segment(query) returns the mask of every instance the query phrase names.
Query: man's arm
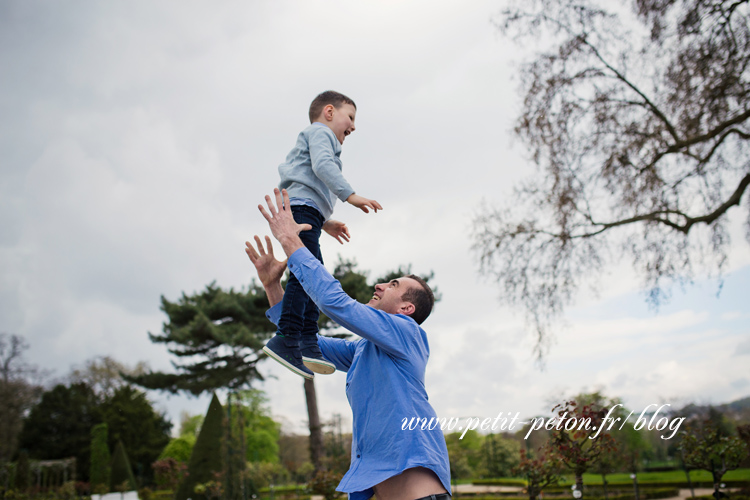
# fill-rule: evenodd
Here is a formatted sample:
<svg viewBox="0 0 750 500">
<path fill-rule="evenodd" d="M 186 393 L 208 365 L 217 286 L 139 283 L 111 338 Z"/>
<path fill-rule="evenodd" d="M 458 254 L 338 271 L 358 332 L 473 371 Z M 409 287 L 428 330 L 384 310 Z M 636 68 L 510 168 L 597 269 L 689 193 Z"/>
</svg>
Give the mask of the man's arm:
<svg viewBox="0 0 750 500">
<path fill-rule="evenodd" d="M 281 312 L 281 302 L 285 293 L 281 285 L 281 279 L 286 268 L 286 260 L 282 262 L 275 259 L 271 241 L 269 237 L 265 237 L 267 250 L 263 248 L 260 238 L 256 234 L 254 238 L 257 246 L 257 252 L 250 242 L 246 242 L 246 252 L 254 266 L 265 291 L 271 307 L 265 315 L 273 324 L 277 325 Z M 335 365 L 338 370 L 347 372 L 351 365 L 356 347 L 354 343 L 346 340 L 318 336 L 318 344 L 324 356 Z"/>
</svg>

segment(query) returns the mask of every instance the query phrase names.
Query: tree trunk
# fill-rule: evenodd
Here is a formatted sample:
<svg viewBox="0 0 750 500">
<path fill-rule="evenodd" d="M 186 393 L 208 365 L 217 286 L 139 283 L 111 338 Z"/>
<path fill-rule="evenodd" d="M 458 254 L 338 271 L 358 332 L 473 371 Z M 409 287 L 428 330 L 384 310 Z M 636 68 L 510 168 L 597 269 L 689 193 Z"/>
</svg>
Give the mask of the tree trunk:
<svg viewBox="0 0 750 500">
<path fill-rule="evenodd" d="M 319 417 L 315 387 L 313 380 L 304 379 L 304 387 L 307 406 L 310 435 L 309 446 L 310 444 L 310 457 L 316 473 L 321 469 L 321 464 L 324 453 L 322 428 Z"/>
</svg>

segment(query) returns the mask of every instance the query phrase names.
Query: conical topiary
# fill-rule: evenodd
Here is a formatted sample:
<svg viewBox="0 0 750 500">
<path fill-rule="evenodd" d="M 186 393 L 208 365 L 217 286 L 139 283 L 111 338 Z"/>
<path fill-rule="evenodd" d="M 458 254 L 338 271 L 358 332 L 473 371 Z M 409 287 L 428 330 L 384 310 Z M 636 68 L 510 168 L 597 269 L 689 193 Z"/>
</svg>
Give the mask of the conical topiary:
<svg viewBox="0 0 750 500">
<path fill-rule="evenodd" d="M 132 491 L 137 490 L 136 482 L 126 453 L 122 441 L 118 441 L 113 454 L 110 477 L 110 491 Z"/>
<path fill-rule="evenodd" d="M 108 438 L 108 425 L 104 422 L 93 427 L 91 433 L 90 481 L 92 492 L 105 493 L 109 491 L 110 483 L 110 466 L 111 458 L 109 449 L 107 444 Z"/>
<path fill-rule="evenodd" d="M 223 409 L 215 393 L 214 393 L 202 426 L 191 455 L 188 467 L 188 474 L 180 485 L 174 499 L 181 500 L 205 498 L 205 495 L 196 494 L 194 490 L 196 485 L 216 480 L 215 474 L 223 471 L 223 461 L 221 445 L 224 431 L 224 420 Z"/>
</svg>

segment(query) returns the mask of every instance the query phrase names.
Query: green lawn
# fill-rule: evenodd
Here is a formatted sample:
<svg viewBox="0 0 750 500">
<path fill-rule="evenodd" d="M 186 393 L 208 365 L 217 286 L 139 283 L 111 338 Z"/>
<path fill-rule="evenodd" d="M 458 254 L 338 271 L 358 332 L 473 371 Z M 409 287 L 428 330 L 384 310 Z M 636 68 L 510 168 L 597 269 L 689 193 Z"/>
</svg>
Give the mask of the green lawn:
<svg viewBox="0 0 750 500">
<path fill-rule="evenodd" d="M 686 474 L 682 471 L 668 471 L 664 472 L 642 472 L 637 474 L 638 482 L 679 482 L 686 481 Z M 750 469 L 737 469 L 726 473 L 722 479 L 727 481 L 732 480 L 750 480 Z M 623 483 L 632 484 L 632 480 L 629 473 L 616 473 L 607 475 L 607 481 L 611 484 Z M 704 482 L 713 480 L 709 472 L 701 470 L 690 471 L 690 477 L 692 481 L 700 481 Z M 602 479 L 600 475 L 594 474 L 584 474 L 584 484 L 596 485 L 597 484 L 602 484 Z M 565 476 L 566 484 L 573 484 L 573 476 Z"/>
<path fill-rule="evenodd" d="M 686 482 L 686 474 L 682 471 L 667 471 L 665 472 L 642 472 L 637 474 L 637 479 L 639 483 L 680 483 Z M 746 468 L 727 472 L 723 477 L 721 481 L 750 481 L 750 469 Z M 616 473 L 606 475 L 608 484 L 613 485 L 623 484 L 632 485 L 632 480 L 630 477 L 630 473 Z M 701 470 L 697 470 L 690 473 L 691 482 L 711 482 L 712 478 L 709 472 Z M 583 479 L 585 485 L 602 485 L 602 476 L 595 474 L 584 474 Z M 574 477 L 571 475 L 565 475 L 560 486 L 568 486 L 574 484 Z M 500 485 L 502 481 L 518 481 L 518 478 L 499 478 L 491 480 L 486 480 L 486 482 L 498 482 Z M 458 480 L 459 484 L 471 482 L 482 482 L 482 480 Z"/>
</svg>

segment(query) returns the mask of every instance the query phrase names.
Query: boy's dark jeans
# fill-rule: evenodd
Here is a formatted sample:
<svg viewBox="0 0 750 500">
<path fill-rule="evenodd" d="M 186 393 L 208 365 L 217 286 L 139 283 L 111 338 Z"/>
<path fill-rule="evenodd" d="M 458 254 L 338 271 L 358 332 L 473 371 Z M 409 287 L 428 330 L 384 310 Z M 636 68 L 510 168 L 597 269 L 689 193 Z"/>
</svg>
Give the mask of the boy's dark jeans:
<svg viewBox="0 0 750 500">
<path fill-rule="evenodd" d="M 300 336 L 304 337 L 309 335 L 314 339 L 318 331 L 319 310 L 315 303 L 310 299 L 294 274 L 290 273 L 282 303 L 282 310 L 278 325 L 279 332 L 291 340 L 300 340 Z M 306 248 L 322 263 L 323 261 L 320 249 L 319 241 L 323 224 L 325 220 L 320 212 L 313 207 L 305 206 L 292 206 L 291 210 L 295 221 L 300 224 L 310 224 L 313 228 L 308 231 L 303 231 L 298 234 Z"/>
</svg>

